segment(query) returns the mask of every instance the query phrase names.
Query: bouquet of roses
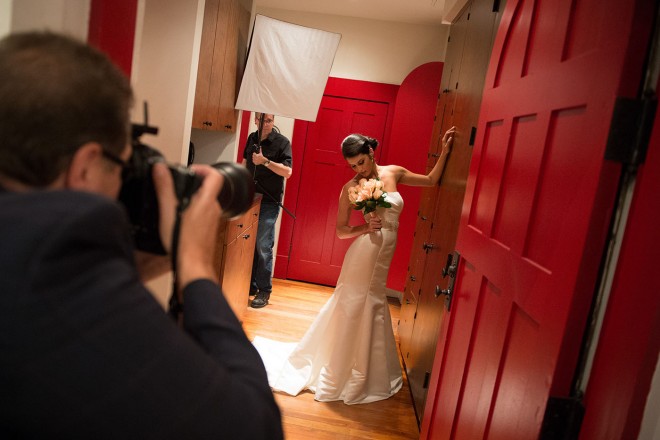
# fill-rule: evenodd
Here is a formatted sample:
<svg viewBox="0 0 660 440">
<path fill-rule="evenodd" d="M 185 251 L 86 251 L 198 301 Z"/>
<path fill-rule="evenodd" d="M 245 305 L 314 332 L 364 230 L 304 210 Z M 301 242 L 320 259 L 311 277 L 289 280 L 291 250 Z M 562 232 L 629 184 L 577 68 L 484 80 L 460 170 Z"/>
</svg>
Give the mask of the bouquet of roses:
<svg viewBox="0 0 660 440">
<path fill-rule="evenodd" d="M 383 183 L 378 179 L 368 179 L 362 178 L 356 186 L 349 188 L 348 193 L 349 200 L 355 210 L 363 210 L 365 214 L 375 211 L 378 206 L 388 208 L 392 205 L 384 199 L 387 193 L 383 192 Z"/>
</svg>

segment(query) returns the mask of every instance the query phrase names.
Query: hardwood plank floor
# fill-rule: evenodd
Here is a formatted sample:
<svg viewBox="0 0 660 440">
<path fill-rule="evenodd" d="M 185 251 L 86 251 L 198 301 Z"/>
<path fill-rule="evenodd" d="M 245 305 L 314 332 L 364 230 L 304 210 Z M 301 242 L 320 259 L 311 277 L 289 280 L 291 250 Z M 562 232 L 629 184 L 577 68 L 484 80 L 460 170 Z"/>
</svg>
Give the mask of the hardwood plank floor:
<svg viewBox="0 0 660 440">
<path fill-rule="evenodd" d="M 346 405 L 341 402 L 322 403 L 314 401 L 312 392 L 304 392 L 295 397 L 280 393 L 275 393 L 275 398 L 282 411 L 285 436 L 287 440 L 322 440 L 385 439 L 389 440 L 410 439 L 419 439 L 419 434 L 408 384 L 404 374 L 404 385 L 396 395 L 386 400 L 362 405 Z M 288 342 L 300 340 L 322 306 L 333 292 L 333 288 L 287 280 L 273 279 L 273 292 L 268 306 L 261 309 L 248 308 L 243 321 L 243 326 L 250 340 L 257 336 Z M 390 299 L 390 308 L 395 336 L 398 343 L 397 324 L 399 317 L 400 305 L 397 299 Z"/>
</svg>

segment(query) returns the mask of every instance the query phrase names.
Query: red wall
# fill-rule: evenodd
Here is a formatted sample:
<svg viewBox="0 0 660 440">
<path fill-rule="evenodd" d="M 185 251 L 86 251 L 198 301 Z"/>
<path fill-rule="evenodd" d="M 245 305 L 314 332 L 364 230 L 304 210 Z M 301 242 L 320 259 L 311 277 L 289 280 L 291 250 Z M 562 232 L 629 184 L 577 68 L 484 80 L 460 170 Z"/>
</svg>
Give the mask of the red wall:
<svg viewBox="0 0 660 440">
<path fill-rule="evenodd" d="M 132 61 L 137 9 L 137 0 L 92 0 L 88 34 L 88 43 L 104 51 L 130 78 Z"/>
<path fill-rule="evenodd" d="M 329 77 L 324 93 L 328 95 L 390 103 L 390 108 L 394 108 L 399 86 L 363 81 Z M 295 214 L 300 177 L 300 173 L 296 168 L 297 158 L 302 158 L 305 145 L 308 121 L 295 120 L 293 135 L 291 139 L 294 165 L 292 177 L 287 180 L 284 202 L 284 206 Z M 274 272 L 275 278 L 285 278 L 289 259 L 289 253 L 292 237 L 294 220 L 286 214 L 282 214 L 282 218 Z M 381 143 L 384 147 L 383 151 L 384 157 L 386 157 L 390 140 L 390 135 L 388 131 Z M 389 113 L 386 127 L 392 128 L 394 112 Z M 241 137 L 241 143 L 245 144 L 245 139 Z"/>
<path fill-rule="evenodd" d="M 443 66 L 442 62 L 431 62 L 419 66 L 406 77 L 400 86 L 396 101 L 387 156 L 380 159 L 383 165 L 394 164 L 402 166 L 415 173 L 425 173 L 432 134 Z M 400 217 L 397 247 L 388 276 L 387 287 L 403 293 L 411 253 L 422 188 L 399 185 L 398 190 L 404 199 L 404 208 Z"/>
</svg>

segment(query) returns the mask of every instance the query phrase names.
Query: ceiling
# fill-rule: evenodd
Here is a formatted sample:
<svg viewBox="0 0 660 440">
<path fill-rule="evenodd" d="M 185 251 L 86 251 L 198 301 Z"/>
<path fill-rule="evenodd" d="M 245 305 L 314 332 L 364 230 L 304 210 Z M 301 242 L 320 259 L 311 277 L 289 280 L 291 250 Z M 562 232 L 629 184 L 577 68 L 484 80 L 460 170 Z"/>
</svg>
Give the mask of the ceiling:
<svg viewBox="0 0 660 440">
<path fill-rule="evenodd" d="M 363 18 L 426 25 L 437 25 L 442 24 L 445 11 L 445 0 L 255 0 L 257 7 L 280 9 Z"/>
</svg>

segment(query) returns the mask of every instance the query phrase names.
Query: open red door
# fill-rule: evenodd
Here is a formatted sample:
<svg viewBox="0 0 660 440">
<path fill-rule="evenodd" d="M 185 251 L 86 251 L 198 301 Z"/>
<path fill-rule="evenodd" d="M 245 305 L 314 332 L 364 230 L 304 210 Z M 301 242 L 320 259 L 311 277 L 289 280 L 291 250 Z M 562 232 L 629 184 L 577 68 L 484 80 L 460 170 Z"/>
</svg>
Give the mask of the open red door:
<svg viewBox="0 0 660 440">
<path fill-rule="evenodd" d="M 422 427 L 422 439 L 477 439 L 528 440 L 538 438 L 549 398 L 568 396 L 615 198 L 621 165 L 604 159 L 610 124 L 617 95 L 634 97 L 639 85 L 648 29 L 633 26 L 641 7 L 611 0 L 559 0 L 553 1 L 507 0 L 488 70 L 457 245 L 460 257 L 449 317 L 443 324 Z"/>
</svg>

